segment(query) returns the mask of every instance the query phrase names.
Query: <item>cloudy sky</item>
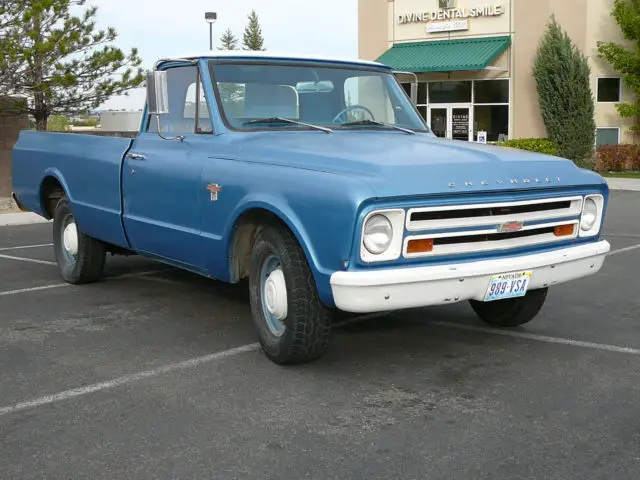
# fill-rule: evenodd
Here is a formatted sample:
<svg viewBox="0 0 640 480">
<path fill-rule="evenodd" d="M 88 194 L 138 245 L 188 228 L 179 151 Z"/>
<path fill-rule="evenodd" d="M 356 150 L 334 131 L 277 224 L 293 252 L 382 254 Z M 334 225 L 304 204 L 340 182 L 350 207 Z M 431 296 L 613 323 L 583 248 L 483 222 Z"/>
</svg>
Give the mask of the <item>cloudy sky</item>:
<svg viewBox="0 0 640 480">
<path fill-rule="evenodd" d="M 165 0 L 89 0 L 88 4 L 98 6 L 97 22 L 100 27 L 113 26 L 118 33 L 117 45 L 125 51 L 137 46 L 146 66 L 150 68 L 158 57 L 177 56 L 181 54 L 205 51 L 209 49 L 209 30 L 204 18 L 204 11 L 217 11 L 219 20 L 214 24 L 214 42 L 218 41 L 227 26 L 241 39 L 251 8 L 255 9 L 259 17 L 267 50 L 284 52 L 348 56 L 357 56 L 357 0 L 324 0 L 313 2 L 301 0 L 176 0 L 169 2 Z M 128 97 L 110 99 L 102 108 L 127 109 L 137 109 L 142 107 L 144 100 L 144 91 L 131 91 Z"/>
</svg>

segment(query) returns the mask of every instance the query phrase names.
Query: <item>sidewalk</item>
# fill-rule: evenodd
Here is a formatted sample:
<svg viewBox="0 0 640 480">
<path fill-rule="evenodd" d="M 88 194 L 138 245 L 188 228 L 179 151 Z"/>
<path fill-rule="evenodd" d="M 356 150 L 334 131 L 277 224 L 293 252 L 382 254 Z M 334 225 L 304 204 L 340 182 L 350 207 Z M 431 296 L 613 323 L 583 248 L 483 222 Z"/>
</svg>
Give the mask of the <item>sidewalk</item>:
<svg viewBox="0 0 640 480">
<path fill-rule="evenodd" d="M 21 212 L 15 205 L 10 198 L 0 198 L 0 227 L 7 226 L 27 225 L 31 224 L 48 223 L 48 221 L 36 214 L 27 212 Z M 608 184 L 611 190 L 640 191 L 640 179 L 606 178 Z"/>
<path fill-rule="evenodd" d="M 48 221 L 36 214 L 28 212 L 21 212 L 10 198 L 0 198 L 0 227 L 8 226 L 27 225 L 32 224 L 47 223 Z"/>
</svg>

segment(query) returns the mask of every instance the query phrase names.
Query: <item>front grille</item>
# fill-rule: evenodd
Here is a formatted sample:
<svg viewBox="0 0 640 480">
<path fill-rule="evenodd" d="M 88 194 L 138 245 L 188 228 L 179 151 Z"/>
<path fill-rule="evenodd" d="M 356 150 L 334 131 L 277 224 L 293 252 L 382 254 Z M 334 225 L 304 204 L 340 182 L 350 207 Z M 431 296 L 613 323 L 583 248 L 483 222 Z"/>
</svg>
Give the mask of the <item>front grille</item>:
<svg viewBox="0 0 640 480">
<path fill-rule="evenodd" d="M 582 197 L 577 196 L 573 197 L 555 198 L 538 200 L 467 205 L 459 205 L 439 207 L 430 207 L 410 209 L 407 216 L 407 230 L 412 231 L 433 230 L 470 227 L 486 225 L 495 225 L 512 221 L 520 221 L 529 222 L 572 217 L 580 215 L 582 207 Z"/>
<path fill-rule="evenodd" d="M 406 228 L 411 234 L 405 237 L 403 251 L 405 258 L 425 257 L 504 250 L 569 240 L 577 237 L 579 230 L 579 219 L 582 209 L 583 198 L 579 196 L 539 200 L 417 208 L 408 211 L 406 223 Z M 408 253 L 407 248 L 410 240 L 429 239 L 433 240 L 433 247 L 429 252 Z M 562 225 L 573 225 L 573 235 L 556 236 L 555 227 Z M 500 226 L 513 222 L 522 227 L 516 231 L 501 231 Z"/>
</svg>

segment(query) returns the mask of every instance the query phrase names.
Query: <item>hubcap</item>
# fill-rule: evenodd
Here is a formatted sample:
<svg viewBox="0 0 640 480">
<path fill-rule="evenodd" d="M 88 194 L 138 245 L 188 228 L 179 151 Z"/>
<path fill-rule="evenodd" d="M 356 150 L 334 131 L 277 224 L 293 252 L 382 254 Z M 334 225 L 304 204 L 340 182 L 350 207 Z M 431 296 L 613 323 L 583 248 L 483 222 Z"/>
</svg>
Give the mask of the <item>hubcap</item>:
<svg viewBox="0 0 640 480">
<path fill-rule="evenodd" d="M 263 263 L 262 274 L 262 300 L 264 316 L 268 327 L 272 334 L 276 336 L 281 336 L 285 330 L 285 325 L 283 321 L 287 316 L 287 295 L 285 277 L 278 260 L 274 257 L 270 257 Z"/>
<path fill-rule="evenodd" d="M 75 256 L 78 251 L 78 234 L 76 225 L 73 221 L 64 228 L 63 234 L 63 245 L 66 251 L 70 255 Z"/>
</svg>

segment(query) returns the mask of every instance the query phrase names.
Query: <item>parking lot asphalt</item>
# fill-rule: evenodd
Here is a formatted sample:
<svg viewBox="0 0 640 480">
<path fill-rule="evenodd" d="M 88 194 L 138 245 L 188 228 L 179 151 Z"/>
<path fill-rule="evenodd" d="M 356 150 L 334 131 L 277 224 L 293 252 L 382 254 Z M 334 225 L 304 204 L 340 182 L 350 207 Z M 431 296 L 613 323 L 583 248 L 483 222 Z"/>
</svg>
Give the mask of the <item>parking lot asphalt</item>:
<svg viewBox="0 0 640 480">
<path fill-rule="evenodd" d="M 640 360 L 640 298 L 637 275 L 640 264 L 640 193 L 614 191 L 604 231 L 614 250 L 598 275 L 553 288 L 540 315 L 528 325 L 508 331 L 485 328 L 466 303 L 379 316 L 336 327 L 328 353 L 319 361 L 298 367 L 277 367 L 256 348 L 245 285 L 226 286 L 137 257 L 108 257 L 104 281 L 86 286 L 64 285 L 53 262 L 50 224 L 0 228 L 0 478 L 4 478 L 331 479 L 635 479 L 640 478 L 640 417 L 638 411 Z"/>
</svg>

